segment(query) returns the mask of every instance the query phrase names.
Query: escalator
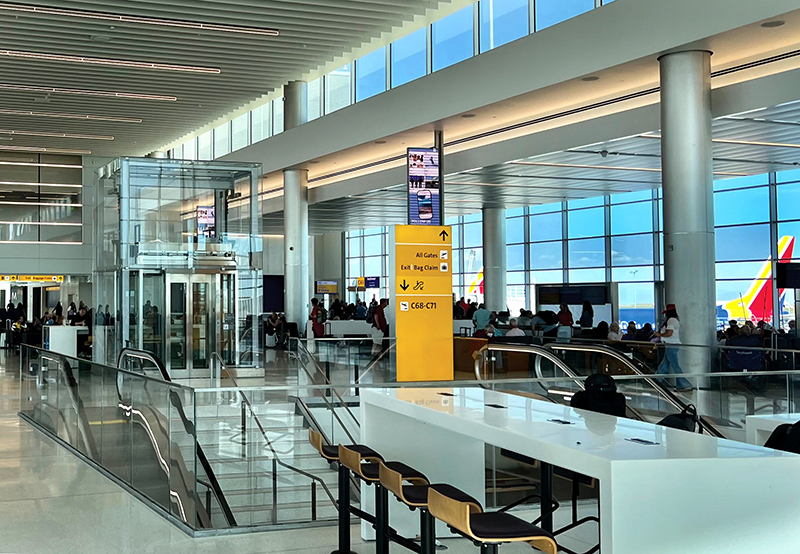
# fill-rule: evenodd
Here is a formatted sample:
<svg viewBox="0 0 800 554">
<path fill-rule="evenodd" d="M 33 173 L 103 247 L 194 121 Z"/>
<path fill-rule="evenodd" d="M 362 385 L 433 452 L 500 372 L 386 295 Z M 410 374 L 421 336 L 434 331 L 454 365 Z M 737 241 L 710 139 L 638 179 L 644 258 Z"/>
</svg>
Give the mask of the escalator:
<svg viewBox="0 0 800 554">
<path fill-rule="evenodd" d="M 475 377 L 483 382 L 487 368 L 495 377 L 499 366 L 504 373 L 520 373 L 520 365 L 532 377 L 540 379 L 559 379 L 564 381 L 555 383 L 523 382 L 514 384 L 509 392 L 555 402 L 568 404 L 575 391 L 584 389 L 582 379 L 597 372 L 613 375 L 627 375 L 643 377 L 634 381 L 618 380 L 618 388 L 627 398 L 626 414 L 628 418 L 655 423 L 669 414 L 682 412 L 690 403 L 659 380 L 648 376 L 652 375 L 645 365 L 608 346 L 573 343 L 552 343 L 545 346 L 506 344 L 486 344 L 475 353 Z M 717 428 L 722 422 L 702 416 L 698 418 L 699 432 L 723 438 L 726 436 Z M 488 352 L 500 352 L 500 357 L 489 357 Z"/>
</svg>

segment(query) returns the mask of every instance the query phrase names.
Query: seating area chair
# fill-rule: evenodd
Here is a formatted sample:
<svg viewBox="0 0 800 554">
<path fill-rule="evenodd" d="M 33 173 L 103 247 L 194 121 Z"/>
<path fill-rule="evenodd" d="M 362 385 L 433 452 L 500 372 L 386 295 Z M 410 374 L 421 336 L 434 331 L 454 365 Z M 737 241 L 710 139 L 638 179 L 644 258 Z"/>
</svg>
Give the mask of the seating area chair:
<svg viewBox="0 0 800 554">
<path fill-rule="evenodd" d="M 484 512 L 480 503 L 454 487 L 437 486 L 428 488 L 428 508 L 434 517 L 444 522 L 455 532 L 471 540 L 481 547 L 481 554 L 497 554 L 500 543 L 525 542 L 547 554 L 557 554 L 558 546 L 553 536 L 540 528 L 506 512 Z"/>
</svg>

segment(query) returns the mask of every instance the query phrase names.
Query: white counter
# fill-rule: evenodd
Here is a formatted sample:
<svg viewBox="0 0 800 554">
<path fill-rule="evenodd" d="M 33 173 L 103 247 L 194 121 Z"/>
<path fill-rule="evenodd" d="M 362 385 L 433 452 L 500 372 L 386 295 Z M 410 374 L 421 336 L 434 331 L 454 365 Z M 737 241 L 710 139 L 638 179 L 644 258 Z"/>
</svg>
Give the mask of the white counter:
<svg viewBox="0 0 800 554">
<path fill-rule="evenodd" d="M 792 424 L 800 422 L 800 414 L 796 413 L 789 413 L 787 414 L 779 414 L 756 416 L 746 416 L 746 440 L 749 444 L 760 445 L 764 445 L 768 438 L 777 427 L 783 424 Z"/>
<path fill-rule="evenodd" d="M 585 411 L 519 396 L 480 389 L 419 389 L 361 390 L 362 441 L 390 460 L 400 460 L 425 473 L 434 482 L 447 482 L 478 498 L 485 499 L 484 472 L 486 443 L 600 479 L 601 550 L 605 554 L 672 554 L 699 553 L 752 554 L 756 552 L 800 552 L 800 479 L 800 457 L 756 446 Z M 406 520 L 393 508 L 390 522 L 402 533 L 416 533 L 413 519 Z M 658 443 L 646 446 L 629 441 L 634 438 Z M 552 423 L 551 418 L 569 421 L 570 425 Z M 361 499 L 370 499 L 371 489 Z M 493 403 L 504 408 L 486 406 Z"/>
</svg>

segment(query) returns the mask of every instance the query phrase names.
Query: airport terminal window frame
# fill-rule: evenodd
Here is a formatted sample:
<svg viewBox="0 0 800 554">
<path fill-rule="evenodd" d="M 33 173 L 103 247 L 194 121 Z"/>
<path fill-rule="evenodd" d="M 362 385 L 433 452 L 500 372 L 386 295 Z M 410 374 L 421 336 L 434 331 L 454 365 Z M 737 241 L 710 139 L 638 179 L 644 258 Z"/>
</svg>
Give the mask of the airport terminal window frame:
<svg viewBox="0 0 800 554">
<path fill-rule="evenodd" d="M 563 0 L 480 0 L 389 43 L 309 82 L 309 99 L 308 122 L 435 72 L 514 41 L 607 4 L 614 0 L 568 0 L 581 5 L 580 9 L 557 13 L 555 19 L 544 21 L 541 10 L 555 6 L 563 8 Z M 249 112 L 250 128 L 247 145 L 237 141 L 229 147 L 232 152 L 283 132 L 282 105 L 283 99 L 280 90 L 273 93 L 273 99 L 266 104 Z M 358 66 L 368 57 L 377 58 L 382 56 L 386 59 L 383 64 L 385 87 L 371 88 L 365 93 L 359 92 Z M 404 73 L 398 69 L 398 79 L 394 76 L 396 65 L 400 60 L 394 59 L 393 50 L 405 47 L 410 42 L 421 42 L 421 35 L 425 35 L 424 72 L 418 59 L 416 70 Z M 198 154 L 197 135 L 168 151 L 172 159 L 213 159 L 227 153 L 223 147 L 212 154 L 213 158 L 201 158 Z M 436 32 L 456 23 L 463 27 L 457 52 L 448 52 L 443 42 L 436 42 Z M 270 112 L 270 132 L 256 132 L 255 121 L 263 118 L 264 109 Z M 471 34 L 472 41 L 462 36 L 466 32 Z M 527 5 L 527 13 L 522 13 Z M 194 146 L 186 145 L 194 141 Z M 234 130 L 228 129 L 232 136 Z"/>
</svg>

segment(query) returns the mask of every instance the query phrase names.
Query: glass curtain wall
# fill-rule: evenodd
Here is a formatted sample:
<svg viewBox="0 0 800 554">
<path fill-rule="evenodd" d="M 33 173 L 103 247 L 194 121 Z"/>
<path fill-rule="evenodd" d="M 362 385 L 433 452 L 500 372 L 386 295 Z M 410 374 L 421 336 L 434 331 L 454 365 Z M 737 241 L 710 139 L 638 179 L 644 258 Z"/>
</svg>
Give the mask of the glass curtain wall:
<svg viewBox="0 0 800 554">
<path fill-rule="evenodd" d="M 560 284 L 614 283 L 618 290 L 618 318 L 622 321 L 655 322 L 661 310 L 656 306 L 657 290 L 663 280 L 662 192 L 657 189 L 507 210 L 507 305 L 516 314 L 520 308 L 536 309 L 535 285 Z M 728 179 L 715 182 L 716 272 L 716 299 L 719 325 L 731 318 L 763 320 L 785 327 L 795 316 L 795 290 L 777 290 L 773 280 L 775 262 L 800 261 L 796 240 L 800 230 L 800 170 Z M 445 224 L 453 226 L 453 293 L 479 302 L 483 299 L 483 258 L 481 213 L 449 218 Z M 363 260 L 387 255 L 386 239 L 365 241 L 356 232 L 348 234 L 347 279 L 364 276 Z"/>
</svg>

